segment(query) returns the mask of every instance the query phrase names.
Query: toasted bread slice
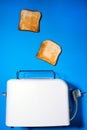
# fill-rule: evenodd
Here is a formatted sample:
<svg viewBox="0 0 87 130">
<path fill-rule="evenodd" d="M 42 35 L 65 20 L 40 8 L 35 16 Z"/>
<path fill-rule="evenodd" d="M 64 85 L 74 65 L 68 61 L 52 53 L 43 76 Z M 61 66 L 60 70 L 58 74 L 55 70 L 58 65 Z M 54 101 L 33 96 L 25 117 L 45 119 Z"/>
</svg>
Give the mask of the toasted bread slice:
<svg viewBox="0 0 87 130">
<path fill-rule="evenodd" d="M 22 9 L 20 17 L 19 30 L 27 30 L 28 31 L 39 32 L 39 22 L 41 17 L 41 13 L 37 11 L 23 10 Z"/>
<path fill-rule="evenodd" d="M 57 61 L 58 57 L 60 54 L 62 50 L 60 46 L 54 42 L 50 40 L 45 40 L 47 41 L 43 41 L 41 46 L 36 56 L 36 57 L 49 63 L 53 65 L 55 65 Z"/>
</svg>

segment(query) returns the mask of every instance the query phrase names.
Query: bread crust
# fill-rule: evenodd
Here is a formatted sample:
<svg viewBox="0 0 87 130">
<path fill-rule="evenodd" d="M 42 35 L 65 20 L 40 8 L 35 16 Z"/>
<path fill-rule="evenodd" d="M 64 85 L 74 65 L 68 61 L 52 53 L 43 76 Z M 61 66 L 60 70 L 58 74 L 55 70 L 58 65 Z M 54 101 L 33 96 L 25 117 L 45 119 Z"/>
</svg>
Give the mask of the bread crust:
<svg viewBox="0 0 87 130">
<path fill-rule="evenodd" d="M 20 16 L 19 30 L 24 30 L 28 31 L 39 32 L 39 24 L 41 16 L 41 13 L 38 11 L 24 10 L 22 10 Z"/>
<path fill-rule="evenodd" d="M 56 65 L 56 63 L 60 54 L 62 50 L 62 47 L 61 49 L 60 45 L 57 44 L 51 40 L 47 40 L 43 41 L 39 50 L 36 56 L 36 57 L 49 63 L 53 65 Z"/>
</svg>

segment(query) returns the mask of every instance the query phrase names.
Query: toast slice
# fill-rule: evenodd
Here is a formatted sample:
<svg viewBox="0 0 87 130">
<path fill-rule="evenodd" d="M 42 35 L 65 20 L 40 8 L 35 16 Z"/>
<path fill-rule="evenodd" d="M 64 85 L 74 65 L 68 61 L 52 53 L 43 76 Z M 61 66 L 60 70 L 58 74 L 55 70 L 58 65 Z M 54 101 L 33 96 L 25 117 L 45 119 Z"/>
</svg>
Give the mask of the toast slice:
<svg viewBox="0 0 87 130">
<path fill-rule="evenodd" d="M 24 30 L 36 32 L 39 32 L 39 22 L 41 17 L 41 13 L 37 11 L 23 10 L 22 9 L 20 16 L 19 30 Z"/>
<path fill-rule="evenodd" d="M 53 65 L 57 65 L 56 64 L 58 57 L 60 54 L 62 50 L 62 49 L 59 45 L 54 42 L 50 40 L 45 40 L 47 41 L 43 41 L 41 46 L 36 56 L 36 57 L 49 63 Z"/>
</svg>

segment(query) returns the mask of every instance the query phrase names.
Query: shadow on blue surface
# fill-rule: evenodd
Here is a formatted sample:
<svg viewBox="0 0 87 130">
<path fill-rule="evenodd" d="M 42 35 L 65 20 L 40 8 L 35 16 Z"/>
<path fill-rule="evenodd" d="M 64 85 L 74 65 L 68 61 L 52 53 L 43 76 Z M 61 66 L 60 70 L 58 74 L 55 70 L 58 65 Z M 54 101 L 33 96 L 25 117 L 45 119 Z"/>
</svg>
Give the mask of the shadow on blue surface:
<svg viewBox="0 0 87 130">
<path fill-rule="evenodd" d="M 83 123 L 82 108 L 82 101 L 80 96 L 78 99 L 78 109 L 76 117 L 70 122 L 70 124 L 69 128 L 74 127 L 79 128 L 83 128 L 84 124 Z M 79 89 L 79 86 L 75 86 L 75 85 L 71 83 L 66 81 L 69 87 L 69 88 L 73 89 L 70 91 L 69 97 L 70 101 L 70 105 L 71 113 L 70 113 L 72 117 L 73 112 L 72 111 L 76 109 L 74 108 L 75 106 L 72 95 L 72 90 L 75 89 Z"/>
</svg>

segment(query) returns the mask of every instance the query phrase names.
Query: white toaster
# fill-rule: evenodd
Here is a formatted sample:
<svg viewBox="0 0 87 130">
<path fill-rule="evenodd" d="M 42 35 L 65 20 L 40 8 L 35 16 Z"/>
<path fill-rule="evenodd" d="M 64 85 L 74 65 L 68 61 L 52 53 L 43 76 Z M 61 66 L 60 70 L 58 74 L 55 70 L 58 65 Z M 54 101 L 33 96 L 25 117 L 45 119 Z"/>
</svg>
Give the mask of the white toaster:
<svg viewBox="0 0 87 130">
<path fill-rule="evenodd" d="M 67 126 L 70 124 L 69 109 L 69 108 L 68 87 L 64 80 L 58 79 L 21 79 L 17 78 L 19 79 L 11 79 L 7 81 L 7 91 L 6 110 L 6 125 L 11 127 L 11 126 L 15 127 L 19 126 L 24 127 L 39 127 L 58 126 Z"/>
</svg>

